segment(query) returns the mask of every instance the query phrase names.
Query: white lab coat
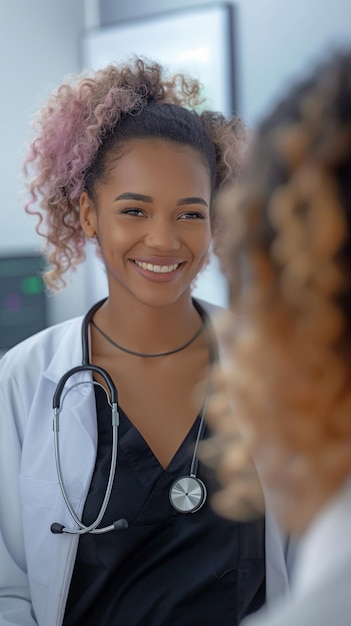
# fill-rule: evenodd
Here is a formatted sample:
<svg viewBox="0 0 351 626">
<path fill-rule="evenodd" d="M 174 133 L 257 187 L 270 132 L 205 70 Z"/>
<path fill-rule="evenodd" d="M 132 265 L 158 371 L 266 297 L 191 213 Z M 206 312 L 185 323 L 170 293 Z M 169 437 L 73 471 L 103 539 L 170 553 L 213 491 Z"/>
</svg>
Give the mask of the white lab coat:
<svg viewBox="0 0 351 626">
<path fill-rule="evenodd" d="M 267 609 L 267 606 L 243 622 L 243 626 L 350 626 L 351 622 L 351 535 L 350 531 L 351 509 L 351 475 L 341 488 L 327 503 L 313 520 L 300 542 L 296 557 L 290 599 L 280 599 Z"/>
<path fill-rule="evenodd" d="M 21 343 L 6 354 L 0 362 L 0 603 L 0 625 L 14 624 L 24 626 L 59 626 L 62 622 L 78 544 L 78 536 L 66 534 L 53 535 L 50 530 L 51 524 L 56 521 L 69 527 L 75 526 L 61 494 L 56 471 L 52 424 L 52 397 L 59 379 L 66 371 L 82 362 L 81 333 L 82 318 L 76 318 L 45 330 Z M 93 385 L 76 386 L 64 399 L 64 413 L 60 425 L 60 445 L 62 466 L 66 488 L 73 507 L 81 516 L 94 468 L 97 444 L 96 413 Z M 288 591 L 288 583 L 284 542 L 273 517 L 267 512 L 266 527 L 267 601 Z M 74 380 L 90 380 L 90 373 L 80 373 Z M 216 308 L 212 305 L 202 303 L 212 316 Z"/>
</svg>

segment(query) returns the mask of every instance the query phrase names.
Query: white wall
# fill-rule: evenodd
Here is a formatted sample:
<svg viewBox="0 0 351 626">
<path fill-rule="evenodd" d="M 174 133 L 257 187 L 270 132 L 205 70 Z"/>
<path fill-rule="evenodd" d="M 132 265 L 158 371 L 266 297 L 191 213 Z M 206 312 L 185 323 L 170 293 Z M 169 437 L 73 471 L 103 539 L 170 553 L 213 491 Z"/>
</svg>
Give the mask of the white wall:
<svg viewBox="0 0 351 626">
<path fill-rule="evenodd" d="M 351 47 L 351 0 L 238 0 L 238 33 L 239 72 L 238 81 L 240 86 L 238 102 L 239 111 L 250 124 L 255 124 L 275 100 L 295 78 L 299 78 L 312 66 L 336 47 L 347 44 Z"/>
<path fill-rule="evenodd" d="M 274 99 L 294 76 L 308 68 L 309 64 L 335 46 L 347 41 L 351 46 L 351 0 L 228 0 L 235 8 L 235 31 L 236 39 L 235 46 L 238 70 L 237 84 L 238 88 L 238 111 L 250 123 L 255 123 Z M 100 6 L 101 23 L 105 25 L 117 20 L 127 20 L 142 16 L 151 16 L 167 10 L 173 10 L 193 7 L 197 5 L 212 4 L 212 0 L 127 0 L 91 0 Z"/>
<path fill-rule="evenodd" d="M 85 25 L 97 25 L 100 6 L 105 23 L 107 15 L 126 19 L 159 11 L 203 4 L 203 0 L 101 0 L 3 0 L 1 4 L 0 35 L 0 77 L 2 89 L 0 125 L 1 203 L 0 253 L 38 247 L 38 240 L 33 234 L 34 220 L 25 217 L 19 197 L 20 185 L 20 164 L 23 154 L 23 149 L 29 135 L 30 120 L 44 95 L 58 84 L 66 74 L 80 68 L 80 36 Z M 238 74 L 237 81 L 238 92 L 237 96 L 238 112 L 250 124 L 255 124 L 279 94 L 295 77 L 308 70 L 309 66 L 337 45 L 351 41 L 351 0 L 238 0 L 232 3 L 237 7 L 236 44 Z M 82 267 L 72 278 L 71 287 L 53 301 L 51 322 L 83 312 L 89 299 L 89 277 Z"/>
</svg>

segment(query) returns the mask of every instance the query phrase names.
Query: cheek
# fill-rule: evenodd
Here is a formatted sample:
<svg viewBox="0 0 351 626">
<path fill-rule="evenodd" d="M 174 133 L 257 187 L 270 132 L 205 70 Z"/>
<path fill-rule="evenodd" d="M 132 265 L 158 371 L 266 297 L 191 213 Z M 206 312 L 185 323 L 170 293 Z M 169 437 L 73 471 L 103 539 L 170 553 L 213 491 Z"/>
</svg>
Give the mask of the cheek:
<svg viewBox="0 0 351 626">
<path fill-rule="evenodd" d="M 191 251 L 196 268 L 196 271 L 199 272 L 206 268 L 207 265 L 210 261 L 211 241 L 211 237 L 209 233 L 199 233 L 197 236 L 187 243 L 187 248 Z"/>
<path fill-rule="evenodd" d="M 203 229 L 201 229 L 193 239 L 193 247 L 196 248 L 199 254 L 204 253 L 206 255 L 211 245 L 212 239 L 210 226 L 205 225 Z"/>
<path fill-rule="evenodd" d="M 99 256 L 106 266 L 108 266 L 112 264 L 115 265 L 118 259 L 122 258 L 126 247 L 126 241 L 122 241 L 119 233 L 111 229 L 99 229 L 97 236 L 99 247 Z"/>
<path fill-rule="evenodd" d="M 124 228 L 123 224 L 117 224 L 112 221 L 100 222 L 99 225 L 98 234 L 101 247 L 107 251 L 116 249 L 116 250 L 128 247 L 129 243 L 135 239 L 136 233 L 129 228 Z"/>
</svg>

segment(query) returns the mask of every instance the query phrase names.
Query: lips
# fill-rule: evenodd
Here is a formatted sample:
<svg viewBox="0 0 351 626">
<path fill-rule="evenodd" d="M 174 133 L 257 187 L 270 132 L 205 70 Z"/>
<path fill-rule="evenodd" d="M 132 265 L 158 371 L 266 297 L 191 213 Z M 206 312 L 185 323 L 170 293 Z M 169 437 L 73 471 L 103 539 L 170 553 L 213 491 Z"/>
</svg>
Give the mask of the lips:
<svg viewBox="0 0 351 626">
<path fill-rule="evenodd" d="M 130 260 L 138 274 L 148 281 L 159 283 L 164 283 L 173 282 L 183 270 L 187 262 L 178 257 L 153 257 L 149 256 L 147 257 L 142 257 L 131 259 Z"/>
<path fill-rule="evenodd" d="M 137 260 L 134 260 L 135 264 L 139 267 L 145 270 L 159 274 L 166 274 L 174 271 L 179 267 L 180 263 L 174 263 L 169 265 L 161 264 L 154 264 Z"/>
</svg>

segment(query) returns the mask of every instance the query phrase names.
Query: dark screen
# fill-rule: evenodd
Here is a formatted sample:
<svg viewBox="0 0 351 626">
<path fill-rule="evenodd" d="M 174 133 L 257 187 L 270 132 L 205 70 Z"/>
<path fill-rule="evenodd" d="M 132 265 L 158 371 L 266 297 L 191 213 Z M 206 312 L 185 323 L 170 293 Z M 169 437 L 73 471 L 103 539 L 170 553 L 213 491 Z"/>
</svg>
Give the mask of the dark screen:
<svg viewBox="0 0 351 626">
<path fill-rule="evenodd" d="M 31 335 L 47 327 L 47 296 L 45 292 L 45 286 L 41 274 L 44 267 L 43 257 L 34 254 L 19 256 L 0 256 L 0 350 L 7 350 Z"/>
</svg>

